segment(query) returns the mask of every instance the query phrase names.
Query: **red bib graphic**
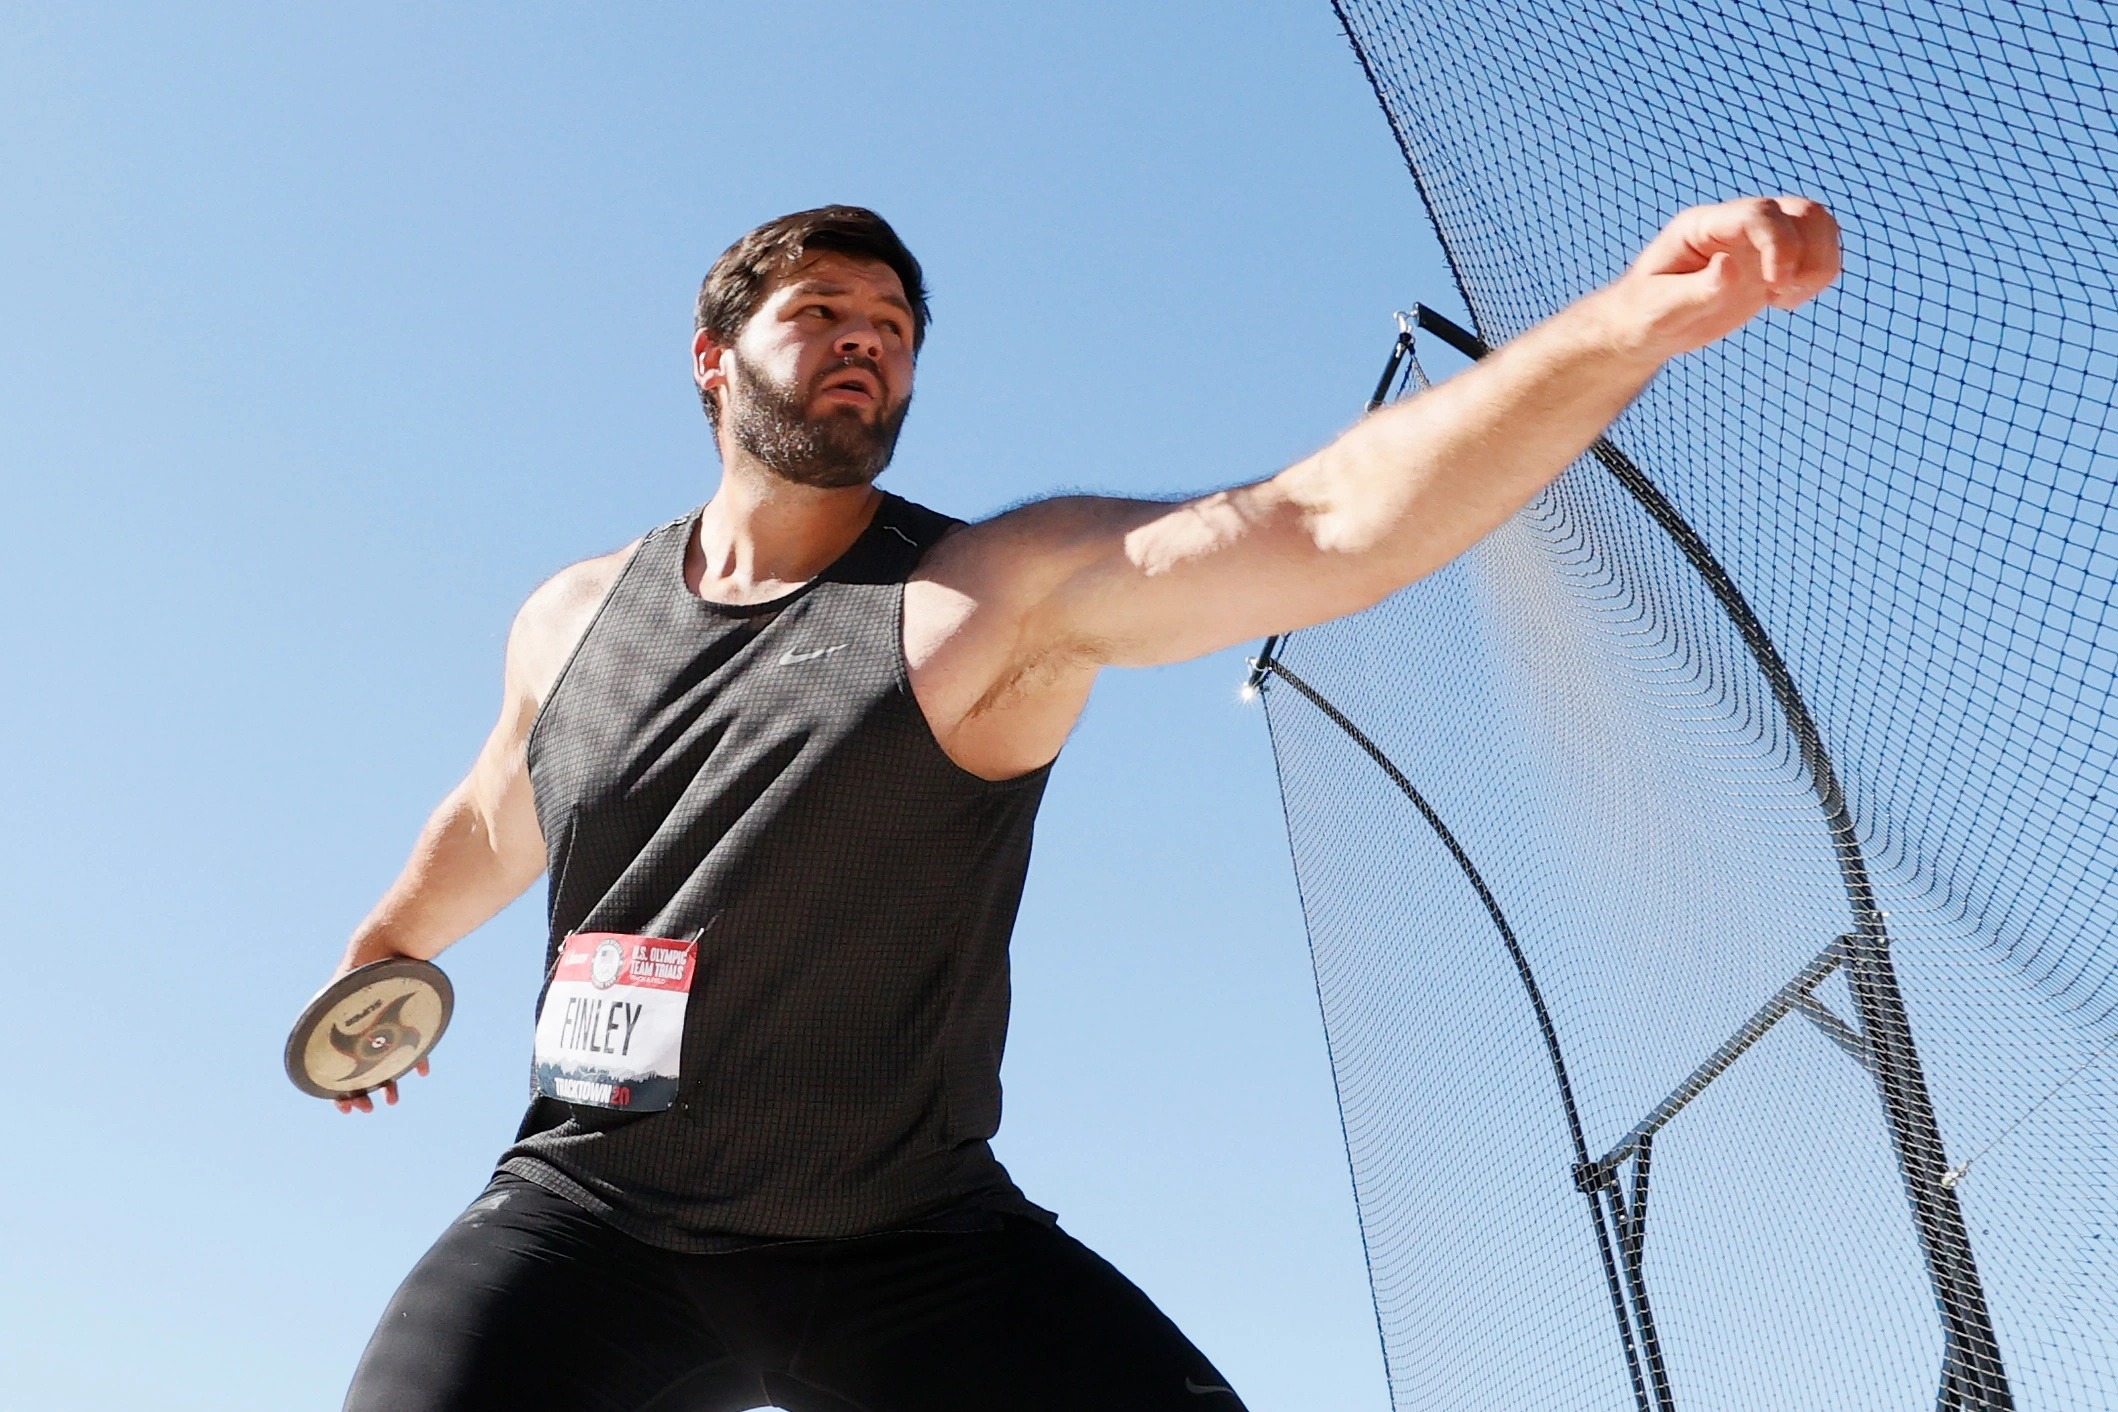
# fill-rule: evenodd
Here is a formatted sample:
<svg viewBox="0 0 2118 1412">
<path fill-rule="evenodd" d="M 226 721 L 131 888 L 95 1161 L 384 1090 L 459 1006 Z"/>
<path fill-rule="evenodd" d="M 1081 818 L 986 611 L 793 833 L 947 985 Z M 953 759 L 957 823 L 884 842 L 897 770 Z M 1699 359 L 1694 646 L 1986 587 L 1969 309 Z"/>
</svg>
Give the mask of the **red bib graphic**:
<svg viewBox="0 0 2118 1412">
<path fill-rule="evenodd" d="M 571 1104 L 637 1111 L 669 1109 L 677 1097 L 685 1013 L 695 969 L 695 942 L 605 933 L 580 933 L 567 937 L 545 996 L 536 1031 L 535 1070 L 537 1093 Z"/>
</svg>

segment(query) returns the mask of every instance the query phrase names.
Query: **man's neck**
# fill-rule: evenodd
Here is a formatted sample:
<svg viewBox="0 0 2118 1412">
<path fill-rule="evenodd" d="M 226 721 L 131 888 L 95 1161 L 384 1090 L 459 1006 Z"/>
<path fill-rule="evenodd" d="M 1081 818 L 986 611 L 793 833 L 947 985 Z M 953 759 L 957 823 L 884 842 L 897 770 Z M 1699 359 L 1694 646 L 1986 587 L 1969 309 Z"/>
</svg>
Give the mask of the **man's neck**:
<svg viewBox="0 0 2118 1412">
<path fill-rule="evenodd" d="M 726 464 L 720 486 L 701 514 L 696 533 L 686 551 L 686 580 L 693 592 L 710 601 L 731 604 L 761 603 L 795 590 L 836 561 L 864 533 L 883 497 L 872 485 L 826 490 L 791 483 L 739 456 Z"/>
</svg>

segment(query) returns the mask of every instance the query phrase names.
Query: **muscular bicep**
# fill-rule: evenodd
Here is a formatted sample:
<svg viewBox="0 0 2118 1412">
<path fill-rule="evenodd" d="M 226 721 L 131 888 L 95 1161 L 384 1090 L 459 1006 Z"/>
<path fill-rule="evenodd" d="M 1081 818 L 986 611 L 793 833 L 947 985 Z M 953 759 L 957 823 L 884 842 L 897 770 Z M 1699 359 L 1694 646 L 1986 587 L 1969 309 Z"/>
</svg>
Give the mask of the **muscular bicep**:
<svg viewBox="0 0 2118 1412">
<path fill-rule="evenodd" d="M 1033 636 L 1073 639 L 1101 665 L 1144 666 L 1187 660 L 1250 639 L 1312 625 L 1374 602 L 1378 577 L 1352 557 L 1322 550 L 1310 511 L 1277 479 L 1172 503 L 1104 502 L 1098 523 L 1072 569 L 1037 607 Z"/>
<path fill-rule="evenodd" d="M 1262 486 L 1174 502 L 1070 496 L 1033 503 L 953 534 L 932 552 L 906 590 L 905 643 L 915 694 L 944 748 L 961 766 L 989 778 L 1005 778 L 1043 764 L 1056 754 L 1084 704 L 1096 672 L 1105 665 L 1146 665 L 1187 659 L 1251 637 L 1331 616 L 1330 610 L 1302 603 L 1297 548 L 1284 542 L 1292 519 Z"/>
<path fill-rule="evenodd" d="M 1088 667 L 1156 665 L 1190 659 L 1246 640 L 1310 625 L 1368 605 L 1395 586 L 1354 544 L 1333 545 L 1321 538 L 1317 506 L 1294 493 L 1286 476 L 1175 502 L 1079 497 L 1022 508 L 1006 551 L 995 556 L 997 569 L 1015 581 L 991 597 L 1014 603 L 1014 655 L 1019 662 L 1056 657 Z"/>
<path fill-rule="evenodd" d="M 1178 501 L 1076 496 L 1034 502 L 952 535 L 937 546 L 907 589 L 905 639 L 915 693 L 945 749 L 964 767 L 996 779 L 1040 764 L 1054 756 L 1079 715 L 1097 671 L 1104 666 L 1148 666 L 1187 660 L 1244 641 L 1312 625 L 1370 605 L 1417 575 L 1416 559 L 1340 507 L 1355 496 L 1342 469 L 1343 443 L 1339 443 L 1266 481 Z"/>
</svg>

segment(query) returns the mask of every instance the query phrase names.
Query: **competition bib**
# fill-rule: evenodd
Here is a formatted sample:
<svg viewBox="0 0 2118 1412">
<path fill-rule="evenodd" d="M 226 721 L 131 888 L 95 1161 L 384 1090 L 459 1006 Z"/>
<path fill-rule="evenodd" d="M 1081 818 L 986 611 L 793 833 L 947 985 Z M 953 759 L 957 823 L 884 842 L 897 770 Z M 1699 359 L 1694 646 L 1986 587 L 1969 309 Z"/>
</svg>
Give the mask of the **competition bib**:
<svg viewBox="0 0 2118 1412">
<path fill-rule="evenodd" d="M 671 1107 L 677 1095 L 685 1012 L 695 967 L 696 942 L 606 933 L 582 933 L 567 937 L 546 993 L 536 1032 L 535 1059 L 536 1092 L 570 1104 L 637 1111 L 657 1111 Z"/>
</svg>

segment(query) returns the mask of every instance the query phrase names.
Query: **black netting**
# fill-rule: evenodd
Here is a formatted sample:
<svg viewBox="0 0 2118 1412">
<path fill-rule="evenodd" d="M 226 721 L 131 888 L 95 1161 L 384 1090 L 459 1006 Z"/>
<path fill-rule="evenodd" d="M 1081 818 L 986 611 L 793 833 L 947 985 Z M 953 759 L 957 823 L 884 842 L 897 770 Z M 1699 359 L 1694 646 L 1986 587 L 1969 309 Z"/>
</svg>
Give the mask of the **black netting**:
<svg viewBox="0 0 2118 1412">
<path fill-rule="evenodd" d="M 1397 1408 L 2118 1408 L 2118 759 L 2114 382 L 2118 382 L 2118 142 L 2108 89 L 2118 50 L 2103 6 L 1754 3 L 1730 5 L 1345 0 L 1340 10 L 1415 173 L 1482 337 L 1495 344 L 1611 276 L 1681 206 L 1748 193 L 1797 192 L 1826 200 L 1846 227 L 1846 276 L 1802 314 L 1776 314 L 1668 369 L 1589 459 L 1462 560 L 1368 614 L 1282 642 L 1267 697 Z"/>
</svg>

